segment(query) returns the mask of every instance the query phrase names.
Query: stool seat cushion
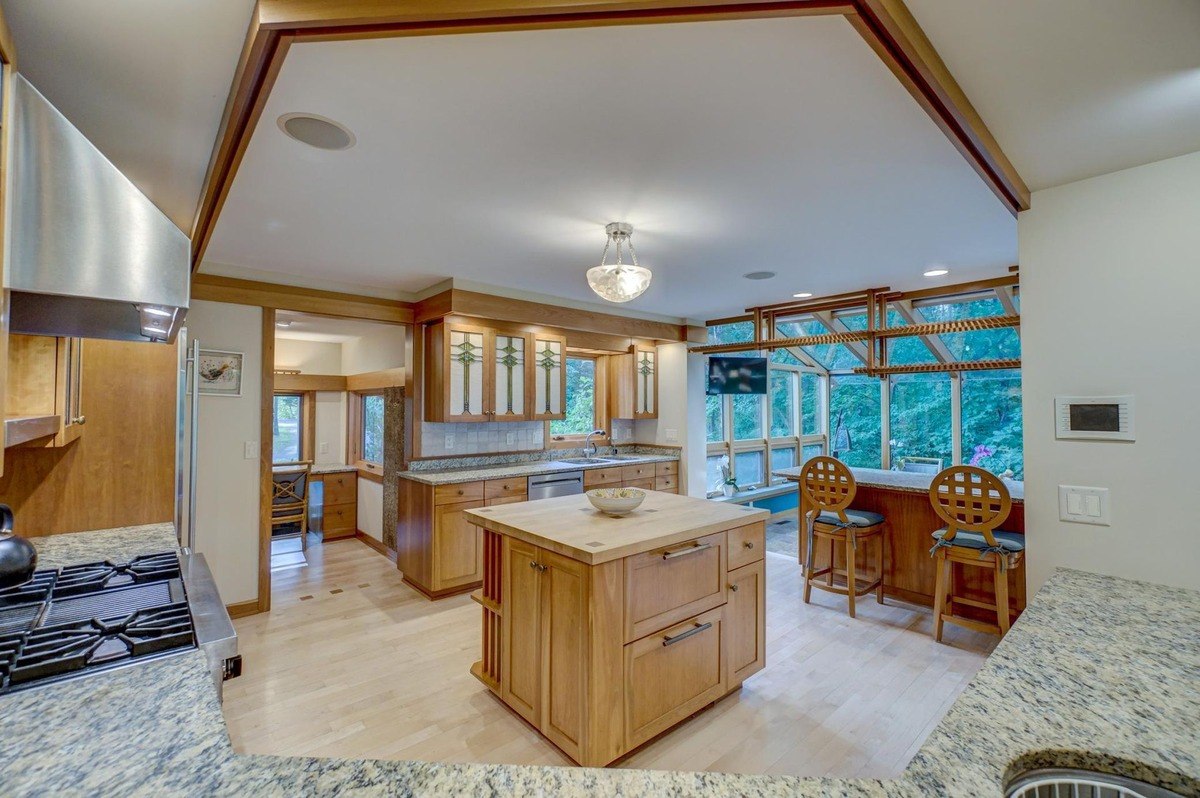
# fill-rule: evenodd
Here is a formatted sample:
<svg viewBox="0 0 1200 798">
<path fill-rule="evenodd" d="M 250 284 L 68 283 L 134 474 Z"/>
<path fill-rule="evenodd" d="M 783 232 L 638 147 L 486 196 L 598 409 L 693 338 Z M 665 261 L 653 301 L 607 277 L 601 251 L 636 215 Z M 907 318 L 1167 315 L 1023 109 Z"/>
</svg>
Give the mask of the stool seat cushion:
<svg viewBox="0 0 1200 798">
<path fill-rule="evenodd" d="M 886 518 L 881 514 L 869 511 L 848 508 L 843 511 L 849 521 L 848 525 L 842 521 L 837 513 L 827 512 L 822 511 L 816 519 L 816 523 L 833 526 L 844 527 L 864 528 L 882 524 Z"/>
<path fill-rule="evenodd" d="M 998 545 L 1006 551 L 1011 552 L 1022 551 L 1025 547 L 1025 538 L 1024 534 L 996 529 L 992 533 Z M 988 545 L 984 536 L 981 532 L 959 530 L 950 542 L 951 545 L 964 548 L 987 549 Z M 942 528 L 931 534 L 933 538 L 940 541 L 947 532 L 947 528 Z"/>
</svg>

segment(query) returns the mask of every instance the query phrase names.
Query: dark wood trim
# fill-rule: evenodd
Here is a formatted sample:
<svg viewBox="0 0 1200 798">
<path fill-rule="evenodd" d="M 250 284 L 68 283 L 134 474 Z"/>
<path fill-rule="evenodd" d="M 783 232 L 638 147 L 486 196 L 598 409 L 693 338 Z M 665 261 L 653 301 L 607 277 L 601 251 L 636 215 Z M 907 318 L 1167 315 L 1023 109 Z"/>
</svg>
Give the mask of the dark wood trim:
<svg viewBox="0 0 1200 798">
<path fill-rule="evenodd" d="M 270 562 L 272 479 L 273 442 L 272 435 L 274 380 L 275 309 L 263 308 L 262 313 L 260 425 L 260 484 L 258 596 L 257 601 L 260 612 L 269 612 L 271 604 L 271 585 Z"/>
<path fill-rule="evenodd" d="M 369 547 L 387 558 L 394 564 L 397 560 L 397 553 L 395 550 L 388 548 L 385 544 L 371 536 L 364 533 L 360 530 L 356 529 L 354 537 L 345 539 L 356 539 L 361 541 Z"/>
<path fill-rule="evenodd" d="M 192 278 L 191 299 L 264 307 L 322 315 L 337 316 L 396 324 L 411 324 L 413 319 L 412 305 L 407 302 L 314 289 L 205 274 L 194 274 Z"/>
<path fill-rule="evenodd" d="M 318 391 L 341 392 L 347 390 L 347 377 L 339 375 L 289 374 L 275 374 L 275 393 L 296 392 L 313 392 Z"/>
<path fill-rule="evenodd" d="M 227 605 L 226 609 L 231 618 L 239 618 L 257 614 L 262 611 L 257 600 L 251 600 Z"/>
<path fill-rule="evenodd" d="M 292 41 L 319 41 L 491 31 L 835 14 L 844 15 L 1010 210 L 1014 213 L 1029 208 L 1029 190 L 901 0 L 792 0 L 788 2 L 750 2 L 746 0 L 686 0 L 682 3 L 663 0 L 639 3 L 580 0 L 503 0 L 497 4 L 472 0 L 431 0 L 419 4 L 398 0 L 258 0 L 224 111 L 192 229 L 192 270 L 198 270 L 223 204 Z"/>
<path fill-rule="evenodd" d="M 427 590 L 413 581 L 409 579 L 407 575 L 402 575 L 402 581 L 407 585 L 428 599 L 435 600 L 471 592 L 480 587 L 482 583 L 476 582 L 440 591 L 431 591 Z"/>
<path fill-rule="evenodd" d="M 356 463 L 357 475 L 359 478 L 379 484 L 383 484 L 382 466 L 361 460 Z"/>
</svg>

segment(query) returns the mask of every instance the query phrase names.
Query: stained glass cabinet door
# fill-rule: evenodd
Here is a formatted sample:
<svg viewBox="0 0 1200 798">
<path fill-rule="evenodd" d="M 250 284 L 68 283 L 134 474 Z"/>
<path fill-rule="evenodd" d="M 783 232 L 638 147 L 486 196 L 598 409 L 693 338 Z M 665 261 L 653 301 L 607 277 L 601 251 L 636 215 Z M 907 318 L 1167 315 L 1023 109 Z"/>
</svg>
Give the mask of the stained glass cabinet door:
<svg viewBox="0 0 1200 798">
<path fill-rule="evenodd" d="M 489 362 L 492 356 L 492 332 L 486 328 L 449 324 L 445 328 L 445 345 L 443 371 L 445 375 L 444 387 L 445 421 L 492 421 L 490 411 L 489 379 L 493 364 Z"/>
<path fill-rule="evenodd" d="M 566 401 L 565 367 L 566 351 L 566 340 L 564 336 L 536 333 L 532 336 L 532 347 L 529 372 L 533 390 L 532 420 L 560 420 L 565 417 Z"/>
<path fill-rule="evenodd" d="M 490 353 L 493 361 L 492 392 L 492 420 L 500 421 L 511 420 L 525 420 L 529 418 L 527 394 L 529 337 L 524 334 L 495 332 Z"/>
<path fill-rule="evenodd" d="M 635 385 L 633 418 L 638 419 L 658 418 L 658 367 L 657 348 L 650 346 L 637 345 L 634 350 L 634 375 Z"/>
</svg>

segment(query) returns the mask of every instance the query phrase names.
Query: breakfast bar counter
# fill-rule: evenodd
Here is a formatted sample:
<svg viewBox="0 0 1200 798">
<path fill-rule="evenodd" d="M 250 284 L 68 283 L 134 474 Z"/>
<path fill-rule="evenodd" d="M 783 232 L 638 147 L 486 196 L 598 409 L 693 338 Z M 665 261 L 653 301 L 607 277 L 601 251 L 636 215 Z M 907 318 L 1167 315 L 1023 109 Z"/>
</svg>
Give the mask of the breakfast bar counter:
<svg viewBox="0 0 1200 798">
<path fill-rule="evenodd" d="M 468 520 L 484 529 L 483 587 L 472 596 L 483 606 L 482 656 L 471 672 L 500 699 L 576 762 L 604 767 L 732 691 L 765 666 L 765 510 L 719 504 L 657 491 L 646 491 L 643 503 L 626 515 L 614 518 L 595 509 L 584 494 L 466 510 Z"/>
</svg>

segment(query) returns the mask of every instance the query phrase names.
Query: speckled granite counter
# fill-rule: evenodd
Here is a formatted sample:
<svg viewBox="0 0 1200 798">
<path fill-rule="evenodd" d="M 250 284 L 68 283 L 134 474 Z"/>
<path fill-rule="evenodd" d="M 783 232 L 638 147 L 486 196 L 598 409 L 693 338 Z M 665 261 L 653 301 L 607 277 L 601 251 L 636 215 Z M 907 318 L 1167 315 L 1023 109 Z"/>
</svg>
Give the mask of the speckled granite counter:
<svg viewBox="0 0 1200 798">
<path fill-rule="evenodd" d="M 1010 773 L 1031 766 L 1079 766 L 1120 773 L 1200 797 L 1200 594 L 1062 569 L 1049 581 L 950 710 L 901 777 L 893 780 L 802 778 L 671 772 L 249 756 L 233 752 L 203 655 L 197 652 L 0 697 L 0 783 L 6 796 L 106 794 L 205 795 L 601 796 L 900 796 L 999 796 Z M 99 533 L 93 534 L 96 547 L 83 556 L 96 559 L 114 546 Z M 161 529 L 147 528 L 145 550 L 162 549 Z M 139 546 L 125 530 L 123 547 Z"/>
<path fill-rule="evenodd" d="M 680 456 L 676 455 L 639 455 L 634 459 L 600 462 L 584 465 L 553 460 L 545 460 L 507 465 L 481 465 L 457 469 L 437 470 L 417 470 L 403 471 L 398 474 L 401 478 L 432 485 L 453 484 L 511 477 L 524 477 L 561 472 L 587 470 L 597 468 L 609 468 L 648 463 L 678 461 Z"/>
<path fill-rule="evenodd" d="M 53 535 L 30 538 L 38 552 L 37 568 L 52 568 L 92 561 L 111 560 L 117 562 L 126 561 L 140 555 L 176 550 L 179 546 L 173 522 L 83 532 Z"/>
<path fill-rule="evenodd" d="M 855 467 L 850 469 L 859 485 L 887 488 L 906 492 L 927 493 L 934 475 L 930 474 Z M 1023 482 L 1005 479 L 1004 483 L 1008 487 L 1012 501 L 1023 503 Z M 802 469 L 797 467 L 772 471 L 773 475 L 794 480 L 798 478 Z"/>
<path fill-rule="evenodd" d="M 314 475 L 321 475 L 339 473 L 344 473 L 357 472 L 357 467 L 350 465 L 328 464 L 319 464 L 312 467 L 310 473 Z"/>
</svg>

